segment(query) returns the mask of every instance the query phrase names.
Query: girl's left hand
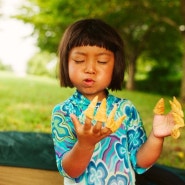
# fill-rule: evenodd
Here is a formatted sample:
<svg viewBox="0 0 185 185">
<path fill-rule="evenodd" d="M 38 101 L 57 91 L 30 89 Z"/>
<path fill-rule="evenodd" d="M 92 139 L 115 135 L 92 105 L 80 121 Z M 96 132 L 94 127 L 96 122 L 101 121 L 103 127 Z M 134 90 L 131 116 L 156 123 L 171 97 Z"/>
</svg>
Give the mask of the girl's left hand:
<svg viewBox="0 0 185 185">
<path fill-rule="evenodd" d="M 165 115 L 154 115 L 153 126 L 153 132 L 155 137 L 165 137 L 171 135 L 171 131 L 174 126 L 175 123 L 174 120 L 172 113 L 171 112 Z"/>
</svg>

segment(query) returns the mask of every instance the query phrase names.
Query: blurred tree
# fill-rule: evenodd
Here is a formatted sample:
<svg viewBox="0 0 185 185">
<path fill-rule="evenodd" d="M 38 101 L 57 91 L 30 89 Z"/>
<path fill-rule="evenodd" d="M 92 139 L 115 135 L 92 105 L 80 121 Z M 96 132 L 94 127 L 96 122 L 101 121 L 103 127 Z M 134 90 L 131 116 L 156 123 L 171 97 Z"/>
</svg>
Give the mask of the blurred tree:
<svg viewBox="0 0 185 185">
<path fill-rule="evenodd" d="M 44 76 L 56 77 L 56 67 L 54 67 L 56 56 L 54 54 L 50 54 L 49 52 L 44 51 L 42 52 L 36 53 L 28 62 L 27 67 L 27 71 L 26 71 L 28 74 Z"/>
<path fill-rule="evenodd" d="M 180 30 L 182 34 L 183 45 L 182 47 L 183 53 L 182 62 L 182 66 L 183 74 L 181 84 L 181 98 L 184 104 L 185 104 L 185 0 L 181 0 L 181 8 L 183 23 L 180 27 Z"/>
<path fill-rule="evenodd" d="M 127 89 L 133 90 L 135 88 L 134 83 L 135 76 L 136 72 L 136 64 L 139 57 L 141 57 L 144 59 L 150 59 L 155 60 L 157 64 L 163 67 L 166 66 L 171 67 L 178 62 L 181 56 L 180 46 L 181 38 L 178 30 L 178 26 L 181 22 L 179 7 L 179 1 L 168 2 L 170 1 L 160 1 L 140 0 L 138 1 L 125 1 L 119 4 L 119 8 L 117 11 L 113 11 L 107 15 L 106 15 L 105 19 L 112 23 L 113 26 L 117 28 L 123 37 L 125 43 L 126 53 L 126 57 L 129 63 L 129 69 L 128 67 L 129 74 L 127 82 Z M 176 22 L 175 27 L 174 22 Z M 164 76 L 165 79 L 165 73 Z"/>
<path fill-rule="evenodd" d="M 12 71 L 12 67 L 10 65 L 2 64 L 4 63 L 0 61 L 0 70 L 3 71 Z"/>
<path fill-rule="evenodd" d="M 180 60 L 184 51 L 182 49 L 182 38 L 179 30 L 179 26 L 184 25 L 180 9 L 184 0 L 179 1 L 179 0 L 170 1 L 160 0 L 153 1 L 147 0 L 136 0 L 132 1 L 126 0 L 122 1 L 116 0 L 88 0 L 90 1 L 82 0 L 77 1 L 73 0 L 54 0 L 50 1 L 36 0 L 27 0 L 20 10 L 20 15 L 15 16 L 27 23 L 34 25 L 34 32 L 38 37 L 38 45 L 42 50 L 46 50 L 50 52 L 56 52 L 57 50 L 59 41 L 66 27 L 77 19 L 92 17 L 101 18 L 116 28 L 123 38 L 125 43 L 126 54 L 126 58 L 128 62 L 128 69 L 129 75 L 127 81 L 126 88 L 132 90 L 135 88 L 134 80 L 135 81 L 136 66 L 138 58 L 142 57 L 143 59 L 150 58 L 155 61 L 159 65 L 169 67 L 171 67 L 178 62 L 180 66 Z M 181 83 L 185 85 L 185 80 Z M 185 88 L 181 90 L 185 92 Z"/>
</svg>

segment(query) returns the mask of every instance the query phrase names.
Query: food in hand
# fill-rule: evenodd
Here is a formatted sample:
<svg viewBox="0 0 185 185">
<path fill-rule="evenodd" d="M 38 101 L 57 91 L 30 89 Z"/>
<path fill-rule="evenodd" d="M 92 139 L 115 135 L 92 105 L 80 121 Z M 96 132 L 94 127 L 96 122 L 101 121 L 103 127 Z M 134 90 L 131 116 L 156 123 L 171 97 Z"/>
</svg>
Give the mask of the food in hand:
<svg viewBox="0 0 185 185">
<path fill-rule="evenodd" d="M 180 136 L 180 131 L 178 125 L 176 125 L 172 128 L 171 132 L 171 136 L 175 139 L 179 138 Z"/>
<path fill-rule="evenodd" d="M 126 117 L 126 115 L 122 115 L 124 116 L 119 117 L 114 123 L 112 127 L 110 129 L 113 131 L 111 132 L 115 132 L 118 128 L 119 130 L 119 128 L 121 125 L 123 121 Z"/>
<path fill-rule="evenodd" d="M 123 121 L 126 117 L 125 115 L 123 116 L 122 116 L 115 121 L 114 119 L 117 108 L 117 107 L 115 104 L 114 107 L 111 112 L 108 118 L 106 123 L 106 127 L 111 129 L 112 132 L 115 132 L 121 125 Z"/>
<path fill-rule="evenodd" d="M 180 136 L 180 130 L 179 130 L 180 128 L 185 126 L 183 116 L 184 118 L 184 114 L 182 110 L 182 107 L 179 101 L 174 97 L 173 96 L 173 101 L 169 100 L 171 107 L 172 111 L 171 112 L 173 116 L 175 125 L 174 126 L 171 131 L 171 136 L 175 139 L 179 138 Z M 154 113 L 160 115 L 164 114 L 165 105 L 164 104 L 164 100 L 162 97 L 157 103 L 154 109 Z"/>
<path fill-rule="evenodd" d="M 179 116 L 178 113 L 172 111 L 172 113 L 175 123 L 178 123 L 176 124 L 180 127 L 179 128 L 184 126 L 184 121 L 183 117 Z"/>
<path fill-rule="evenodd" d="M 160 115 L 164 114 L 165 108 L 164 100 L 162 97 L 157 103 L 153 111 L 155 112 L 153 113 Z"/>
<path fill-rule="evenodd" d="M 98 96 L 96 96 L 91 102 L 88 107 L 85 111 L 84 113 L 86 117 L 91 118 L 89 119 L 93 119 L 94 115 L 94 111 L 97 103 L 98 101 Z"/>
<path fill-rule="evenodd" d="M 116 111 L 117 110 L 117 106 L 115 104 L 107 119 L 106 110 L 106 99 L 104 98 L 101 103 L 96 113 L 96 115 L 94 115 L 95 110 L 97 102 L 98 102 L 98 97 L 96 96 L 91 102 L 88 107 L 84 112 L 85 116 L 93 120 L 105 123 L 105 127 L 109 128 L 113 132 L 114 132 L 119 128 L 126 116 L 122 116 L 116 120 L 114 120 Z"/>
<path fill-rule="evenodd" d="M 117 107 L 115 104 L 114 106 L 108 117 L 106 124 L 107 129 L 108 128 L 110 128 L 114 127 L 114 119 L 117 108 Z"/>
<path fill-rule="evenodd" d="M 173 97 L 173 101 L 169 101 L 171 105 L 172 111 L 178 114 L 180 117 L 184 117 L 184 113 L 183 113 L 181 105 L 175 97 Z"/>
<path fill-rule="evenodd" d="M 94 118 L 94 120 L 97 120 L 101 122 L 106 122 L 107 121 L 106 110 L 106 99 L 104 98 L 101 103 L 96 114 Z"/>
<path fill-rule="evenodd" d="M 174 120 L 175 124 L 171 132 L 171 136 L 176 139 L 179 137 L 180 137 L 180 130 L 179 130 L 180 128 L 185 126 L 183 116 L 184 118 L 184 114 L 182 110 L 182 107 L 179 101 L 174 97 L 173 96 L 173 101 L 169 101 L 171 105 L 172 113 Z"/>
</svg>

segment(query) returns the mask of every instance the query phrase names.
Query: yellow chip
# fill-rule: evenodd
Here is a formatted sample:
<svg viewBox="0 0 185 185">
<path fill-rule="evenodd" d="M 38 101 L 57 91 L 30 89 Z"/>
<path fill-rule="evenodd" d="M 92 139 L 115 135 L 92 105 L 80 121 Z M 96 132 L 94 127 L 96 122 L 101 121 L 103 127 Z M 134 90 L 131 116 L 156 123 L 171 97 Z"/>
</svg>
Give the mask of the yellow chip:
<svg viewBox="0 0 185 185">
<path fill-rule="evenodd" d="M 172 112 L 173 117 L 175 122 L 175 124 L 179 125 L 179 127 L 184 127 L 185 126 L 184 119 L 175 112 Z"/>
<path fill-rule="evenodd" d="M 125 115 L 123 116 L 122 116 L 115 121 L 115 123 L 114 127 L 111 128 L 112 132 L 114 132 L 119 129 L 119 128 L 121 125 L 123 121 L 126 117 Z"/>
<path fill-rule="evenodd" d="M 91 102 L 88 107 L 84 112 L 85 116 L 91 119 L 94 119 L 95 121 L 104 122 L 106 127 L 110 129 L 111 129 L 112 132 L 114 132 L 119 128 L 126 116 L 122 116 L 115 121 L 114 119 L 117 108 L 117 106 L 115 103 L 114 107 L 110 113 L 108 118 L 107 119 L 106 110 L 106 99 L 104 98 L 101 103 L 97 111 L 95 116 L 94 117 L 94 113 L 98 100 L 98 96 L 96 96 Z"/>
<path fill-rule="evenodd" d="M 91 102 L 88 107 L 85 111 L 84 113 L 86 117 L 91 118 L 89 119 L 93 119 L 94 113 L 95 108 L 98 101 L 98 96 L 96 96 Z"/>
<path fill-rule="evenodd" d="M 179 138 L 180 137 L 180 133 L 179 129 L 172 129 L 171 134 L 171 136 L 175 139 Z"/>
<path fill-rule="evenodd" d="M 165 108 L 164 100 L 162 97 L 157 103 L 153 111 L 154 113 L 160 115 L 164 114 Z"/>
<path fill-rule="evenodd" d="M 175 99 L 172 101 L 168 101 L 170 102 L 172 111 L 178 114 L 182 117 L 184 117 L 184 113 L 183 113 L 181 105 L 179 106 L 180 103 Z M 178 102 L 178 103 L 177 104 L 177 102 Z"/>
<path fill-rule="evenodd" d="M 171 136 L 175 139 L 178 139 L 176 138 L 180 137 L 180 132 L 179 128 L 184 127 L 185 125 L 183 117 L 184 117 L 184 114 L 182 110 L 182 107 L 179 101 L 174 97 L 173 96 L 173 101 L 169 101 L 171 106 L 172 112 L 172 113 L 174 120 L 175 124 L 171 132 Z"/>
<path fill-rule="evenodd" d="M 112 110 L 109 115 L 105 126 L 106 126 L 106 127 L 111 129 L 111 128 L 114 124 L 114 119 L 117 108 L 117 105 L 115 104 L 113 109 Z"/>
<path fill-rule="evenodd" d="M 178 108 L 181 109 L 182 109 L 182 107 L 180 103 L 176 98 L 174 95 L 173 100 L 173 101 Z"/>
<path fill-rule="evenodd" d="M 121 125 L 126 116 L 124 116 L 126 115 L 122 116 L 115 121 L 114 119 L 117 108 L 117 106 L 115 103 L 114 107 L 110 113 L 108 119 L 107 120 L 106 127 L 111 129 L 112 132 L 115 132 Z"/>
<path fill-rule="evenodd" d="M 101 103 L 99 108 L 98 109 L 96 114 L 94 118 L 96 121 L 105 122 L 107 121 L 106 110 L 106 99 L 104 98 Z"/>
</svg>

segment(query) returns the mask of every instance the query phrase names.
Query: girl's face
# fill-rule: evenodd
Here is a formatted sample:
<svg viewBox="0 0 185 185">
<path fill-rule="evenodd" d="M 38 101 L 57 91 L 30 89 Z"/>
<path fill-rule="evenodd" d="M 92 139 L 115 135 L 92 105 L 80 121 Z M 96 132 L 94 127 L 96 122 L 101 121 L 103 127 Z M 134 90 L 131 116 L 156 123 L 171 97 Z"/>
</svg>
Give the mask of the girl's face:
<svg viewBox="0 0 185 185">
<path fill-rule="evenodd" d="M 105 93 L 105 88 L 107 88 L 111 82 L 114 65 L 114 53 L 109 50 L 107 50 L 104 48 L 95 46 L 91 46 L 87 45 L 89 46 L 83 46 L 75 47 L 70 51 L 69 56 L 68 66 L 69 68 L 69 77 L 74 86 L 85 96 L 89 99 L 91 100 L 95 97 L 94 96 L 98 95 L 100 100 L 106 96 Z"/>
</svg>

